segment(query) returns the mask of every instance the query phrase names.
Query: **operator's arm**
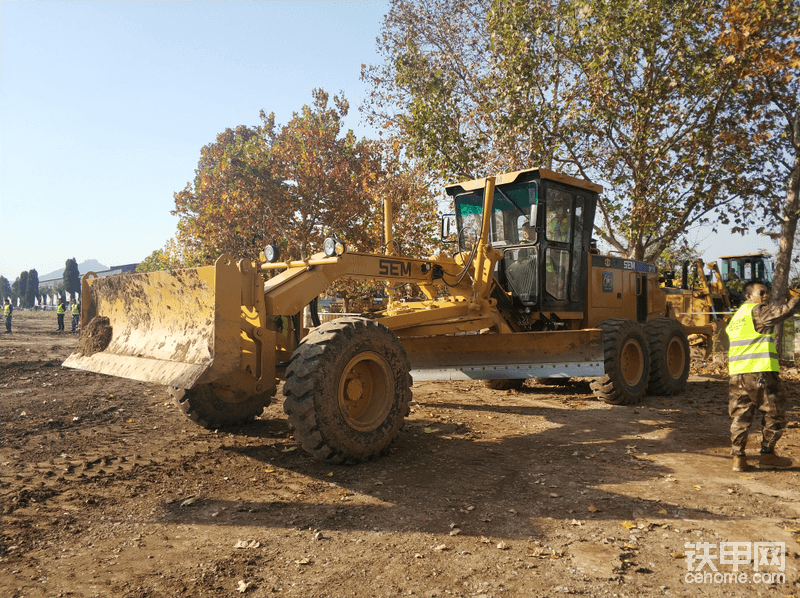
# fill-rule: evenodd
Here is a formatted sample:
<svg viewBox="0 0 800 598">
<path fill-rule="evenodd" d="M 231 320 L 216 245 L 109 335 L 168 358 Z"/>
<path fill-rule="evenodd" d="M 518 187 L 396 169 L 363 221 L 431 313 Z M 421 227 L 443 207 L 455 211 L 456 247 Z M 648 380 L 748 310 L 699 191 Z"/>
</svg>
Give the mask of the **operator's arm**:
<svg viewBox="0 0 800 598">
<path fill-rule="evenodd" d="M 759 332 L 764 332 L 763 328 L 769 328 L 787 319 L 800 310 L 800 296 L 792 298 L 787 304 L 780 306 L 773 306 L 765 305 L 757 306 L 753 311 L 753 320 L 755 329 Z"/>
</svg>

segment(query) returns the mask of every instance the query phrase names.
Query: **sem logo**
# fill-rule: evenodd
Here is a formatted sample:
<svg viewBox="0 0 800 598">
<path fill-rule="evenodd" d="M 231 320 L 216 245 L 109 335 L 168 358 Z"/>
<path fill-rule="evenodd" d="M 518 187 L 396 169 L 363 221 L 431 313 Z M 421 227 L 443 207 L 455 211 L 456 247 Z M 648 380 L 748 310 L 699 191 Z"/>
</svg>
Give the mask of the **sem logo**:
<svg viewBox="0 0 800 598">
<path fill-rule="evenodd" d="M 602 293 L 613 293 L 613 272 L 602 272 Z"/>
<path fill-rule="evenodd" d="M 407 262 L 384 259 L 379 260 L 379 274 L 385 276 L 411 276 L 411 264 Z"/>
</svg>

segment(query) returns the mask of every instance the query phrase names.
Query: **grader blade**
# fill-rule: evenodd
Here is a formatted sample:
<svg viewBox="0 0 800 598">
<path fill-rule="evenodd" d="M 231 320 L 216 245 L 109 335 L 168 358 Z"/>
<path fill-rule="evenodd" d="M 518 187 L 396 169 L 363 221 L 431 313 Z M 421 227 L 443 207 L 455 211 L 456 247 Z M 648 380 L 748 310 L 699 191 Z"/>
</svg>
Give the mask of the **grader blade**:
<svg viewBox="0 0 800 598">
<path fill-rule="evenodd" d="M 68 357 L 64 366 L 148 382 L 190 389 L 196 384 L 211 382 L 236 370 L 240 356 L 239 325 L 241 293 L 238 271 L 230 256 L 221 256 L 213 267 L 144 273 L 133 273 L 101 278 L 89 273 L 82 280 L 82 328 L 78 350 Z"/>
<path fill-rule="evenodd" d="M 604 355 L 601 329 L 587 329 L 572 331 L 516 333 L 403 338 L 402 342 L 408 353 L 411 364 L 411 375 L 415 381 L 444 380 L 468 380 L 544 378 L 555 377 L 594 377 L 604 375 Z"/>
</svg>

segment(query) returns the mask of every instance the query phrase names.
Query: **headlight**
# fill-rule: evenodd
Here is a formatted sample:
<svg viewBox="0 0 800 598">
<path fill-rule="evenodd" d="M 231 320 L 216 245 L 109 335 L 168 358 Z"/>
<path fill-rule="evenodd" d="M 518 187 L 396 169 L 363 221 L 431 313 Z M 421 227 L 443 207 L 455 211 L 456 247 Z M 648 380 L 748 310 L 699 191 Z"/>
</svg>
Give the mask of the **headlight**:
<svg viewBox="0 0 800 598">
<path fill-rule="evenodd" d="M 323 250 L 326 256 L 331 257 L 342 255 L 346 252 L 346 247 L 344 242 L 335 237 L 329 237 L 324 240 L 323 246 Z"/>
<path fill-rule="evenodd" d="M 267 261 L 271 263 L 278 261 L 280 254 L 279 248 L 275 245 L 267 245 L 264 250 L 264 253 Z"/>
</svg>

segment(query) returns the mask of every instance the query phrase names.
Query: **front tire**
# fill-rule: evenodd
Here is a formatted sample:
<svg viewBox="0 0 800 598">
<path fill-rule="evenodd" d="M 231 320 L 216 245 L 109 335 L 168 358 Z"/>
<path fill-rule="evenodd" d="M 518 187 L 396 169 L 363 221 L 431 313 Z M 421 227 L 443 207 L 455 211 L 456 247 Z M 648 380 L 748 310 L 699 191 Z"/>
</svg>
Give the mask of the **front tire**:
<svg viewBox="0 0 800 598">
<path fill-rule="evenodd" d="M 229 397 L 226 401 L 226 391 L 216 389 L 210 385 L 204 384 L 190 389 L 171 387 L 169 391 L 174 401 L 187 417 L 202 427 L 212 430 L 250 423 L 271 403 L 271 394 L 253 395 L 240 401 L 241 397 Z"/>
<path fill-rule="evenodd" d="M 690 360 L 690 349 L 687 333 L 679 321 L 669 318 L 658 318 L 647 322 L 645 329 L 649 343 L 650 357 L 650 378 L 648 386 L 648 393 L 653 395 L 672 396 L 680 393 L 685 387 L 689 376 Z"/>
<path fill-rule="evenodd" d="M 376 321 L 358 317 L 344 317 L 322 325 L 308 335 L 294 353 L 286 373 L 284 409 L 295 437 L 306 451 L 317 458 L 333 463 L 353 464 L 372 460 L 386 453 L 398 437 L 409 409 L 412 382 L 407 354 L 401 342 L 393 332 Z"/>
<path fill-rule="evenodd" d="M 616 318 L 601 322 L 598 326 L 603 332 L 605 375 L 592 381 L 591 388 L 598 399 L 609 404 L 626 405 L 639 403 L 647 388 L 650 370 L 650 357 L 649 348 L 643 328 L 637 322 L 624 318 Z"/>
</svg>

